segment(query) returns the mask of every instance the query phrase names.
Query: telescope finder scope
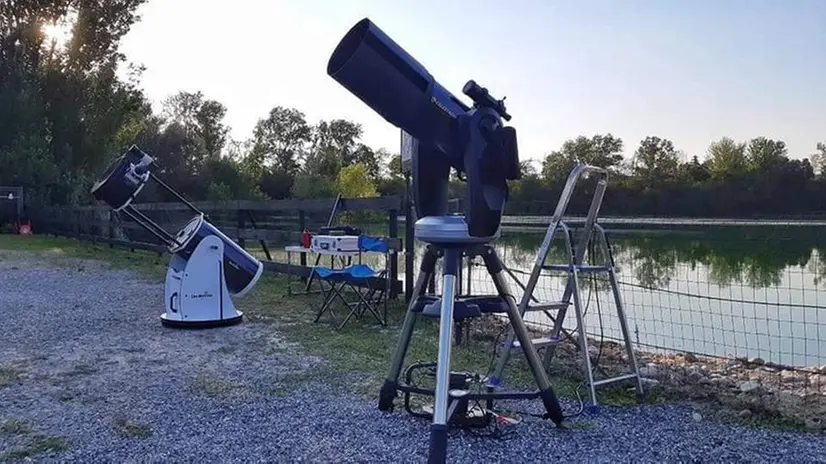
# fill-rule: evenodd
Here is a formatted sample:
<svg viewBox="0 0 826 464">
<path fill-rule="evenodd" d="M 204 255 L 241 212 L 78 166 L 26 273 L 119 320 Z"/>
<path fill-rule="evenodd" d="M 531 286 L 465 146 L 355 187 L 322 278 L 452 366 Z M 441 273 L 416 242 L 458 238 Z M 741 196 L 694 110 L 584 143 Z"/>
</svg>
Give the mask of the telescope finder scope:
<svg viewBox="0 0 826 464">
<path fill-rule="evenodd" d="M 507 112 L 504 103 L 504 99 L 500 100 L 497 100 L 490 95 L 487 88 L 481 87 L 473 80 L 469 80 L 463 88 L 463 93 L 473 100 L 477 108 L 478 107 L 487 107 L 494 110 L 506 121 L 510 121 L 511 117 Z"/>
</svg>

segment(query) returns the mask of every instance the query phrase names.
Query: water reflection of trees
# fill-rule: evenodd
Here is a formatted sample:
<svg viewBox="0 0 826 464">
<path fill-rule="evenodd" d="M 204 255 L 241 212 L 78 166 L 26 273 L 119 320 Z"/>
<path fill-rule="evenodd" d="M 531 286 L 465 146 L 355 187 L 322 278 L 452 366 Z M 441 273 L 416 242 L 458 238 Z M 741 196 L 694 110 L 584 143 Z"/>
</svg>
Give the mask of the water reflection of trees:
<svg viewBox="0 0 826 464">
<path fill-rule="evenodd" d="M 820 257 L 826 249 L 826 239 L 819 237 L 816 230 L 800 228 L 765 228 L 733 229 L 683 233 L 660 232 L 650 233 L 627 231 L 609 232 L 617 270 L 620 275 L 633 276 L 639 284 L 657 288 L 668 286 L 680 270 L 686 268 L 693 270 L 700 266 L 706 269 L 711 283 L 721 286 L 742 285 L 761 288 L 779 285 L 786 270 L 793 267 L 810 272 L 816 284 L 826 277 L 826 264 Z M 543 238 L 541 233 L 511 232 L 504 234 L 497 247 L 509 266 L 529 270 Z M 551 260 L 562 261 L 566 259 L 560 240 L 552 250 Z"/>
</svg>

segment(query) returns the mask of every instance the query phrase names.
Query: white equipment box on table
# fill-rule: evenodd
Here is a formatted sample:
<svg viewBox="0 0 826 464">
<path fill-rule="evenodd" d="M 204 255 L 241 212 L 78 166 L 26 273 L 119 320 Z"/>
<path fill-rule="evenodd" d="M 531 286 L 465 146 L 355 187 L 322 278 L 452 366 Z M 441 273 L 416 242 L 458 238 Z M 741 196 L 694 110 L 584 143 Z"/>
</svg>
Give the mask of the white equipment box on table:
<svg viewBox="0 0 826 464">
<path fill-rule="evenodd" d="M 355 235 L 316 235 L 312 236 L 310 249 L 314 251 L 339 252 L 359 252 L 359 236 Z"/>
</svg>

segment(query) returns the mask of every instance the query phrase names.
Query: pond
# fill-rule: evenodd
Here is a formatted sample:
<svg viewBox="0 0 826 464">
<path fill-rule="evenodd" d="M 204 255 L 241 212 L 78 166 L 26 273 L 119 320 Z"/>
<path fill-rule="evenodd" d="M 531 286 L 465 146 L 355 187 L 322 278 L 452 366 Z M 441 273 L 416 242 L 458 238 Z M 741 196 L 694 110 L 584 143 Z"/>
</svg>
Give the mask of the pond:
<svg viewBox="0 0 826 464">
<path fill-rule="evenodd" d="M 608 230 L 621 294 L 634 340 L 642 348 L 656 350 L 677 350 L 719 356 L 760 357 L 766 361 L 795 366 L 818 366 L 826 364 L 826 294 L 822 284 L 826 271 L 826 239 L 821 228 L 799 227 L 753 227 L 724 227 L 701 230 L 678 229 L 651 231 L 628 229 Z M 586 309 L 586 331 L 597 338 L 620 339 L 621 335 L 611 292 L 606 280 L 583 274 L 581 296 Z M 526 283 L 544 233 L 510 228 L 494 244 L 501 258 L 519 281 Z M 495 294 L 491 281 L 478 259 L 477 264 L 463 271 L 463 289 L 476 294 Z M 541 276 L 534 296 L 543 301 L 559 300 L 566 284 L 562 275 L 547 272 Z M 547 262 L 565 262 L 561 240 L 556 240 Z M 532 313 L 526 319 L 534 324 L 547 325 L 551 322 L 543 313 Z M 565 324 L 569 329 L 577 326 L 572 311 Z M 512 289 L 518 300 L 523 294 L 511 278 Z M 421 256 L 423 245 L 417 243 L 416 257 Z M 597 253 L 593 258 L 598 261 L 603 258 Z"/>
</svg>

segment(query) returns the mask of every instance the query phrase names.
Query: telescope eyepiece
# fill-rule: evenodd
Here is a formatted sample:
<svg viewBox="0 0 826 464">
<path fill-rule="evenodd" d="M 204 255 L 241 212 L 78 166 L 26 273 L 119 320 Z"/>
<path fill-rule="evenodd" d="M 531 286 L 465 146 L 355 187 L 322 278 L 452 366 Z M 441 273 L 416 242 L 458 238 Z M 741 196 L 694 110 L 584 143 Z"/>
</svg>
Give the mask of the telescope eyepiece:
<svg viewBox="0 0 826 464">
<path fill-rule="evenodd" d="M 495 110 L 505 121 L 510 121 L 511 117 L 507 112 L 504 102 L 504 98 L 501 100 L 497 100 L 489 94 L 489 92 L 487 88 L 479 86 L 474 80 L 469 80 L 463 88 L 463 93 L 473 100 L 474 104 L 478 107 L 487 107 Z"/>
<path fill-rule="evenodd" d="M 141 176 L 148 172 L 150 168 L 150 164 L 140 164 L 136 166 L 135 166 L 134 170 L 135 174 Z"/>
</svg>

